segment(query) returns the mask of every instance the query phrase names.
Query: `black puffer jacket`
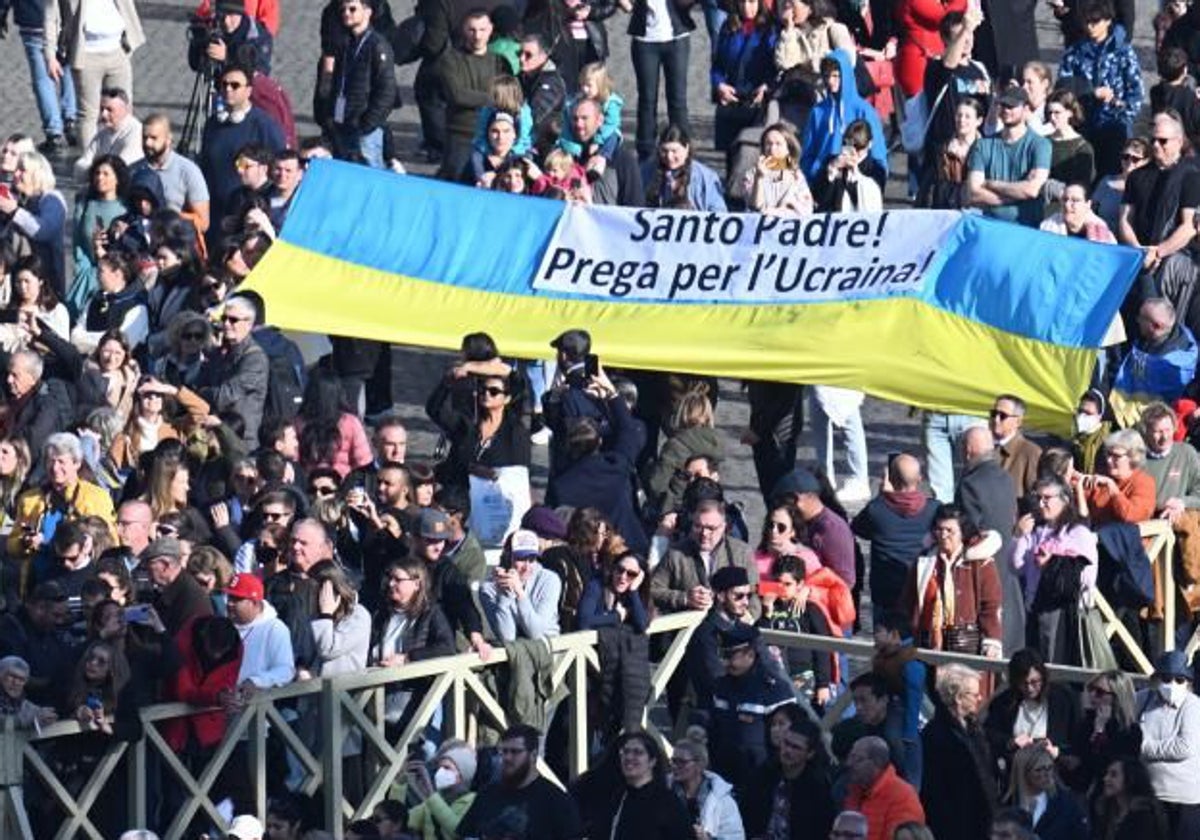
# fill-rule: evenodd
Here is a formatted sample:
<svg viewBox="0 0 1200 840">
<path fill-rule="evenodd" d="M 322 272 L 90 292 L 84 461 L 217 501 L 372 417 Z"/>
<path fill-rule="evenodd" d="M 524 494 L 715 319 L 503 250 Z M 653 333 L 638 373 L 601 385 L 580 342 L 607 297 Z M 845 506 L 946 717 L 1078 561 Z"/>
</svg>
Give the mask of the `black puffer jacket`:
<svg viewBox="0 0 1200 840">
<path fill-rule="evenodd" d="M 397 87 L 394 72 L 394 60 L 392 47 L 385 38 L 373 29 L 368 29 L 361 38 L 348 42 L 342 52 L 336 56 L 331 93 L 335 99 L 340 94 L 346 96 L 345 112 L 342 124 L 352 126 L 364 134 L 385 126 L 390 113 L 396 105 Z"/>
</svg>

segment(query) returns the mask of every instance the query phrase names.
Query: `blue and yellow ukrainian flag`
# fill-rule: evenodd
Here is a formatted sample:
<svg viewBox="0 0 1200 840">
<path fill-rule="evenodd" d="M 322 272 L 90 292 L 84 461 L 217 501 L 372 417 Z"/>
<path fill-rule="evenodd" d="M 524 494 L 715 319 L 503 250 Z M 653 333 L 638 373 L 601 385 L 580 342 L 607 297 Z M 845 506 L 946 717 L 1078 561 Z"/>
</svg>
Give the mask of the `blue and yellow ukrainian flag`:
<svg viewBox="0 0 1200 840">
<path fill-rule="evenodd" d="M 1142 257 L 1135 249 L 1095 244 L 964 214 L 917 295 L 816 303 L 653 303 L 557 296 L 531 289 L 564 203 L 471 188 L 319 160 L 308 169 L 281 236 L 246 283 L 265 297 L 269 322 L 284 328 L 454 350 L 467 332 L 490 332 L 507 356 L 547 358 L 550 339 L 567 328 L 586 328 L 607 365 L 847 387 L 930 410 L 984 414 L 1001 391 L 1018 394 L 1027 401 L 1032 425 L 1062 430 L 1088 382 L 1101 340 L 1136 275 Z"/>
</svg>

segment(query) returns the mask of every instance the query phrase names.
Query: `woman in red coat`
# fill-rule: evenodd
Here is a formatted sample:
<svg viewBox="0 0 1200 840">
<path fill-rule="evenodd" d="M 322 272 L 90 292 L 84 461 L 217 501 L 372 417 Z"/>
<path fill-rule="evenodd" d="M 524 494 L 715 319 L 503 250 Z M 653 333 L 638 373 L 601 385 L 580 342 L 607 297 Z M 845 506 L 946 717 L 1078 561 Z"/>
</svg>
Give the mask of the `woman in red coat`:
<svg viewBox="0 0 1200 840">
<path fill-rule="evenodd" d="M 221 706 L 225 694 L 236 687 L 243 654 L 242 641 L 235 625 L 227 617 L 203 616 L 189 621 L 180 630 L 175 639 L 182 661 L 181 666 L 165 687 L 165 700 L 183 702 L 199 707 Z M 206 760 L 208 751 L 216 747 L 223 738 L 226 730 L 227 714 L 223 709 L 162 721 L 163 738 L 177 754 L 196 756 Z"/>
<path fill-rule="evenodd" d="M 896 77 L 906 97 L 913 97 L 923 89 L 926 62 L 932 57 L 940 57 L 945 49 L 939 33 L 940 23 L 948 12 L 967 12 L 967 0 L 898 0 L 895 13 L 898 24 L 900 39 L 896 62 Z"/>
</svg>

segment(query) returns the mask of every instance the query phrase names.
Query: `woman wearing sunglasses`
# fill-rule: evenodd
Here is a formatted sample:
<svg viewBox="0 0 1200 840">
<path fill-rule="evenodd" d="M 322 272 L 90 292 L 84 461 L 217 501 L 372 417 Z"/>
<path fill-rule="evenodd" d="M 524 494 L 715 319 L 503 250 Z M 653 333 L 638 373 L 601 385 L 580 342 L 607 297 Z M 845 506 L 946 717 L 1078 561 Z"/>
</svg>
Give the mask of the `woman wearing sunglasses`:
<svg viewBox="0 0 1200 840">
<path fill-rule="evenodd" d="M 645 634 L 649 619 L 644 593 L 640 591 L 647 578 L 643 562 L 632 552 L 626 551 L 615 556 L 609 564 L 597 571 L 585 586 L 579 602 L 578 621 L 580 630 L 600 630 L 601 688 L 599 708 L 606 710 L 606 720 L 602 723 L 606 735 L 640 727 L 641 714 L 649 694 L 650 680 L 648 638 Z"/>
<path fill-rule="evenodd" d="M 1140 752 L 1142 736 L 1140 727 L 1135 718 L 1135 698 L 1133 682 L 1127 674 L 1118 670 L 1109 670 L 1096 675 L 1085 686 L 1083 697 L 1084 714 L 1072 733 L 1070 754 L 1063 759 L 1064 778 L 1079 793 L 1087 792 L 1094 784 L 1101 782 L 1107 769 L 1113 761 L 1125 756 L 1137 756 Z"/>
<path fill-rule="evenodd" d="M 426 404 L 426 413 L 441 430 L 449 445 L 449 455 L 437 468 L 438 479 L 443 486 L 468 486 L 470 474 L 494 480 L 498 468 L 508 466 L 529 466 L 531 461 L 530 433 L 520 419 L 520 401 L 513 399 L 513 376 L 509 366 L 497 359 L 482 362 L 466 361 L 453 367 L 434 390 Z M 475 403 L 467 410 L 455 396 L 468 385 L 473 385 Z"/>
</svg>

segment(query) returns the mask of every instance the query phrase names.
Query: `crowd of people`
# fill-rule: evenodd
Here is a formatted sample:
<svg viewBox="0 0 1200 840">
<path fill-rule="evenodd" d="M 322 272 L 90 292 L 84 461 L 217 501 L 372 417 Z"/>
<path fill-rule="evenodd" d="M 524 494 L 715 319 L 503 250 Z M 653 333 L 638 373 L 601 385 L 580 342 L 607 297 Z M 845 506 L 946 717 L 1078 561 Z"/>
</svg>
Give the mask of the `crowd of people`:
<svg viewBox="0 0 1200 840">
<path fill-rule="evenodd" d="M 345 837 L 933 840 L 1196 840 L 1200 835 L 1200 700 L 1192 690 L 1200 626 L 1200 496 L 1197 250 L 1200 12 L 1174 1 L 1157 16 L 1157 67 L 1143 68 L 1131 43 L 1133 3 L 1052 2 L 1065 47 L 1056 73 L 1039 59 L 1031 4 L 1014 1 L 703 0 L 715 131 L 701 141 L 690 131 L 687 88 L 695 10 L 685 0 L 543 0 L 511 6 L 427 1 L 399 22 L 385 0 L 332 0 L 323 8 L 313 113 L 321 135 L 299 139 L 288 91 L 270 75 L 281 9 L 269 0 L 204 0 L 187 32 L 197 94 L 187 126 L 136 111 L 131 55 L 146 39 L 130 0 L 4 0 L 21 35 L 45 139 L 14 133 L 0 147 L 0 340 L 7 375 L 0 415 L 0 690 L 0 715 L 29 730 L 72 719 L 84 732 L 34 746 L 73 796 L 100 770 L 112 743 L 145 739 L 144 707 L 179 700 L 202 710 L 151 726 L 195 776 L 216 756 L 234 718 L 272 687 L 462 653 L 508 659 L 496 691 L 511 725 L 469 743 L 446 737 L 436 710 L 373 818 L 344 825 Z M 554 336 L 544 362 L 512 361 L 488 334 L 469 334 L 424 406 L 441 440 L 410 458 L 406 420 L 394 411 L 389 345 L 333 336 L 327 356 L 309 361 L 242 281 L 269 251 L 313 158 L 332 157 L 407 174 L 388 120 L 398 103 L 395 65 L 414 62 L 424 161 L 450 182 L 565 201 L 786 215 L 882 209 L 896 138 L 905 146 L 910 199 L 919 207 L 968 209 L 1056 234 L 1142 247 L 1145 267 L 1114 324 L 1068 439 L 1026 433 L 1021 394 L 998 394 L 987 418 L 930 413 L 872 493 L 860 392 L 824 386 L 747 382 L 749 446 L 766 516 L 751 523 L 720 472 L 730 454 L 716 424 L 717 380 L 660 372 L 606 370 L 586 329 Z M 250 749 L 240 742 L 211 788 L 225 825 L 202 812 L 187 829 L 249 840 L 318 837 L 329 828 L 303 794 L 305 767 L 285 738 L 267 739 L 268 812 L 255 816 Z M 548 638 L 594 629 L 600 666 L 587 687 L 590 770 L 563 791 L 539 767 L 568 780 L 565 714 L 547 716 L 553 667 Z M 88 816 L 103 835 L 141 840 L 168 828 L 189 794 L 160 759 L 147 779 L 150 824 L 133 827 L 117 781 L 95 796 Z M 644 728 L 659 643 L 646 632 L 656 615 L 703 612 L 665 696 L 670 749 Z M 302 697 L 279 708 L 308 751 L 340 750 L 347 799 L 361 801 L 379 764 L 359 733 L 322 745 L 319 704 Z M 516 474 L 527 486 L 535 447 L 547 447 L 547 485 L 502 540 L 483 539 L 472 508 Z M 623 135 L 625 96 L 614 87 L 606 28 L 627 13 L 636 88 L 633 138 Z M 844 639 L 869 626 L 876 654 L 865 671 L 838 655 L 779 643 L 779 630 Z M 389 683 L 380 723 L 394 742 L 420 711 L 428 680 Z M 36 835 L 51 837 L 62 817 L 55 795 L 30 776 L 23 797 Z M 1168 528 L 1178 538 L 1175 592 L 1146 553 L 1142 535 Z M 958 665 L 926 667 L 920 648 L 1009 660 L 1002 678 Z M 1096 603 L 1102 596 L 1134 640 L 1134 650 L 1111 643 Z M 795 464 L 807 413 L 817 460 L 813 470 Z M 1052 679 L 1054 663 L 1093 669 L 1085 686 Z M 828 734 L 814 721 L 845 694 L 853 701 Z M 710 142 L 726 161 L 721 173 L 698 159 Z M 1148 684 L 1129 678 L 1143 657 L 1155 664 Z M 665 84 L 668 125 L 657 123 L 659 76 Z M 55 185 L 68 176 L 82 187 L 71 202 Z M 1169 605 L 1179 617 L 1176 639 L 1164 636 Z M 848 472 L 836 480 L 840 436 Z"/>
</svg>

